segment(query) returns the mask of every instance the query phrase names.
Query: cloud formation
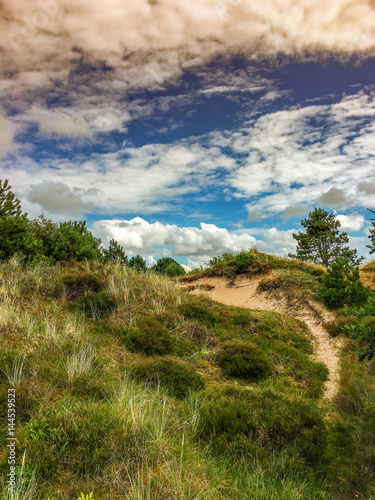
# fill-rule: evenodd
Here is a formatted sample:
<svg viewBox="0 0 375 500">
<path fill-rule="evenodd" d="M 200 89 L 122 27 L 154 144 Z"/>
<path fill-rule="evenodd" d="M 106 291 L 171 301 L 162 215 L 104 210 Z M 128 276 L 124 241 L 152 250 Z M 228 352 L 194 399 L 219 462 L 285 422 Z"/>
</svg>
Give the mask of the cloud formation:
<svg viewBox="0 0 375 500">
<path fill-rule="evenodd" d="M 30 202 L 37 204 L 45 212 L 56 215 L 63 214 L 76 217 L 80 217 L 84 214 L 82 213 L 91 211 L 94 205 L 92 202 L 85 202 L 82 198 L 88 193 L 92 192 L 93 190 L 86 191 L 78 188 L 70 188 L 62 182 L 54 182 L 50 181 L 31 185 L 28 198 Z"/>
<path fill-rule="evenodd" d="M 11 121 L 4 116 L 0 114 L 0 159 L 12 150 L 14 145 L 13 141 L 14 137 L 14 126 Z"/>
<path fill-rule="evenodd" d="M 365 220 L 364 216 L 360 214 L 357 212 L 353 212 L 352 214 L 348 215 L 338 215 L 337 214 L 336 219 L 340 222 L 342 230 L 351 232 L 352 231 L 359 231 L 364 225 Z"/>
<path fill-rule="evenodd" d="M 128 220 L 120 220 L 116 219 L 96 221 L 93 225 L 93 231 L 95 235 L 101 238 L 105 247 L 113 237 L 124 247 L 129 255 L 140 254 L 148 258 L 150 254 L 157 258 L 165 256 L 171 256 L 177 258 L 186 257 L 189 267 L 195 267 L 206 264 L 213 257 L 225 252 L 238 253 L 255 247 L 262 251 L 272 252 L 285 255 L 295 250 L 295 242 L 292 236 L 292 230 L 281 231 L 276 228 L 264 229 L 244 229 L 232 232 L 212 224 L 201 223 L 200 228 L 194 227 L 182 227 L 172 224 L 164 224 L 160 222 L 150 223 L 139 217 Z"/>
</svg>

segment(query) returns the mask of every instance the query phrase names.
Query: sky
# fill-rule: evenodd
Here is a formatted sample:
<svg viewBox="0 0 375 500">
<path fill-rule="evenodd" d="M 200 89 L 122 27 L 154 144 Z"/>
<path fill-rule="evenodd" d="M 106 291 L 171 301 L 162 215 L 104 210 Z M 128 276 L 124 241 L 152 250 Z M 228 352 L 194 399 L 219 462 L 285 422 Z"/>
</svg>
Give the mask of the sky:
<svg viewBox="0 0 375 500">
<path fill-rule="evenodd" d="M 108 0 L 98 3 L 91 0 L 0 0 L 0 179 L 7 178 L 30 218 L 42 214 L 56 221 L 82 219 L 106 247 L 112 237 L 122 244 L 129 255 L 141 254 L 150 263 L 166 255 L 191 268 L 203 265 L 211 258 L 224 252 L 236 253 L 250 248 L 285 255 L 296 250 L 292 234 L 302 229 L 300 223 L 315 206 L 334 213 L 360 254 L 370 259 L 367 246 L 371 214 L 367 209 L 375 206 L 375 0 Z"/>
</svg>

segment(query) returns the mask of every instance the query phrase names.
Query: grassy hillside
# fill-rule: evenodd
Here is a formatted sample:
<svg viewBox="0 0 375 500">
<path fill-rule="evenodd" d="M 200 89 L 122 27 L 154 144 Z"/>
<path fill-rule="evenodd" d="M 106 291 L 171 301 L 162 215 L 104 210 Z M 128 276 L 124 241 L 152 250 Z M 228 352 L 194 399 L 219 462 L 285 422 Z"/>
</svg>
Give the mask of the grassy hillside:
<svg viewBox="0 0 375 500">
<path fill-rule="evenodd" d="M 0 265 L 0 396 L 1 402 L 0 467 L 3 480 L 3 499 L 77 499 L 81 492 L 96 499 L 285 499 L 370 498 L 374 496 L 375 447 L 374 428 L 375 401 L 374 362 L 357 362 L 355 344 L 338 329 L 344 343 L 341 389 L 336 401 L 328 403 L 321 399 L 327 368 L 313 360 L 311 335 L 303 322 L 277 313 L 253 311 L 221 305 L 201 296 L 191 296 L 177 284 L 152 273 L 141 275 L 125 267 L 88 263 L 62 267 L 47 266 L 25 267 L 14 260 Z M 14 495 L 6 487 L 9 454 L 6 416 L 9 387 L 16 391 L 16 454 L 18 479 Z M 325 272 L 316 266 L 292 268 L 290 261 L 258 254 L 259 267 L 272 263 L 289 275 L 289 282 L 301 283 L 300 272 L 312 277 L 303 286 L 315 293 L 313 284 Z M 224 272 L 228 265 L 217 265 Z"/>
</svg>

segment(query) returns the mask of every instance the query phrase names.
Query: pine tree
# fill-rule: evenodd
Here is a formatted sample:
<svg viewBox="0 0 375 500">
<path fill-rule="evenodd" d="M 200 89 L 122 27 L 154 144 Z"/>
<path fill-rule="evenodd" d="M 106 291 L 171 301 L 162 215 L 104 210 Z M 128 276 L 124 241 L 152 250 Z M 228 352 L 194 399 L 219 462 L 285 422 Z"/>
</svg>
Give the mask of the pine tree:
<svg viewBox="0 0 375 500">
<path fill-rule="evenodd" d="M 324 277 L 321 295 L 325 303 L 329 307 L 341 307 L 345 305 L 360 306 L 366 302 L 370 294 L 370 290 L 363 285 L 360 279 L 359 268 L 350 266 L 347 260 L 339 257 L 333 261 Z"/>
<path fill-rule="evenodd" d="M 144 258 L 139 255 L 137 255 L 130 258 L 128 266 L 132 268 L 138 272 L 143 273 L 141 272 L 146 272 L 147 268 L 147 264 Z"/>
<path fill-rule="evenodd" d="M 29 238 L 29 222 L 26 214 L 21 213 L 21 207 L 20 200 L 16 198 L 14 194 L 11 190 L 8 179 L 3 180 L 5 181 L 0 180 L 0 260 L 5 260 L 16 254 L 25 261 L 34 250 L 34 241 Z"/>
<path fill-rule="evenodd" d="M 119 263 L 123 265 L 128 265 L 128 258 L 125 253 L 124 249 L 115 239 L 111 239 L 108 249 L 103 249 L 103 259 L 105 263 Z"/>
<path fill-rule="evenodd" d="M 11 190 L 8 179 L 5 179 L 3 182 L 0 178 L 0 218 L 11 216 L 21 216 L 21 205 L 20 200 L 16 198 L 14 194 Z"/>
<path fill-rule="evenodd" d="M 344 245 L 349 242 L 349 238 L 346 232 L 340 232 L 341 223 L 334 217 L 335 216 L 320 208 L 316 208 L 310 212 L 308 218 L 301 221 L 301 225 L 306 228 L 306 232 L 293 233 L 293 237 L 297 242 L 296 255 L 289 254 L 290 257 L 297 258 L 306 261 L 311 261 L 328 267 L 337 257 L 345 259 L 353 266 L 358 266 L 364 257 L 358 258 L 356 250 L 355 251 Z"/>
<path fill-rule="evenodd" d="M 94 237 L 92 233 L 87 229 L 85 221 L 69 221 L 60 223 L 59 226 L 54 233 L 51 240 L 52 256 L 55 261 L 81 261 L 85 260 L 94 261 L 98 261 L 102 259 L 102 255 L 100 247 L 101 243 L 100 239 Z"/>
</svg>

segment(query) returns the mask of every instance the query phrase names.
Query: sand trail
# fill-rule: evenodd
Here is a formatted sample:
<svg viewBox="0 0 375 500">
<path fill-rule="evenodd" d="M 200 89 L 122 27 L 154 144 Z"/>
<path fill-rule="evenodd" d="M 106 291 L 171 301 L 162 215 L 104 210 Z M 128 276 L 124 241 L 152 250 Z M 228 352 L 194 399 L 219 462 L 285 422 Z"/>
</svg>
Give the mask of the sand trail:
<svg viewBox="0 0 375 500">
<path fill-rule="evenodd" d="M 204 292 L 212 299 L 227 305 L 283 313 L 305 322 L 315 339 L 315 359 L 325 364 L 329 371 L 329 378 L 326 382 L 324 395 L 327 399 L 331 399 L 337 394 L 339 386 L 339 352 L 340 344 L 338 339 L 331 338 L 322 323 L 332 318 L 331 314 L 319 304 L 306 303 L 293 307 L 287 305 L 287 301 L 264 292 L 258 293 L 257 288 L 264 275 L 251 277 L 239 275 L 232 286 L 228 286 L 227 280 L 222 277 L 200 277 L 182 285 L 195 294 Z M 272 277 L 271 273 L 266 277 Z"/>
</svg>

